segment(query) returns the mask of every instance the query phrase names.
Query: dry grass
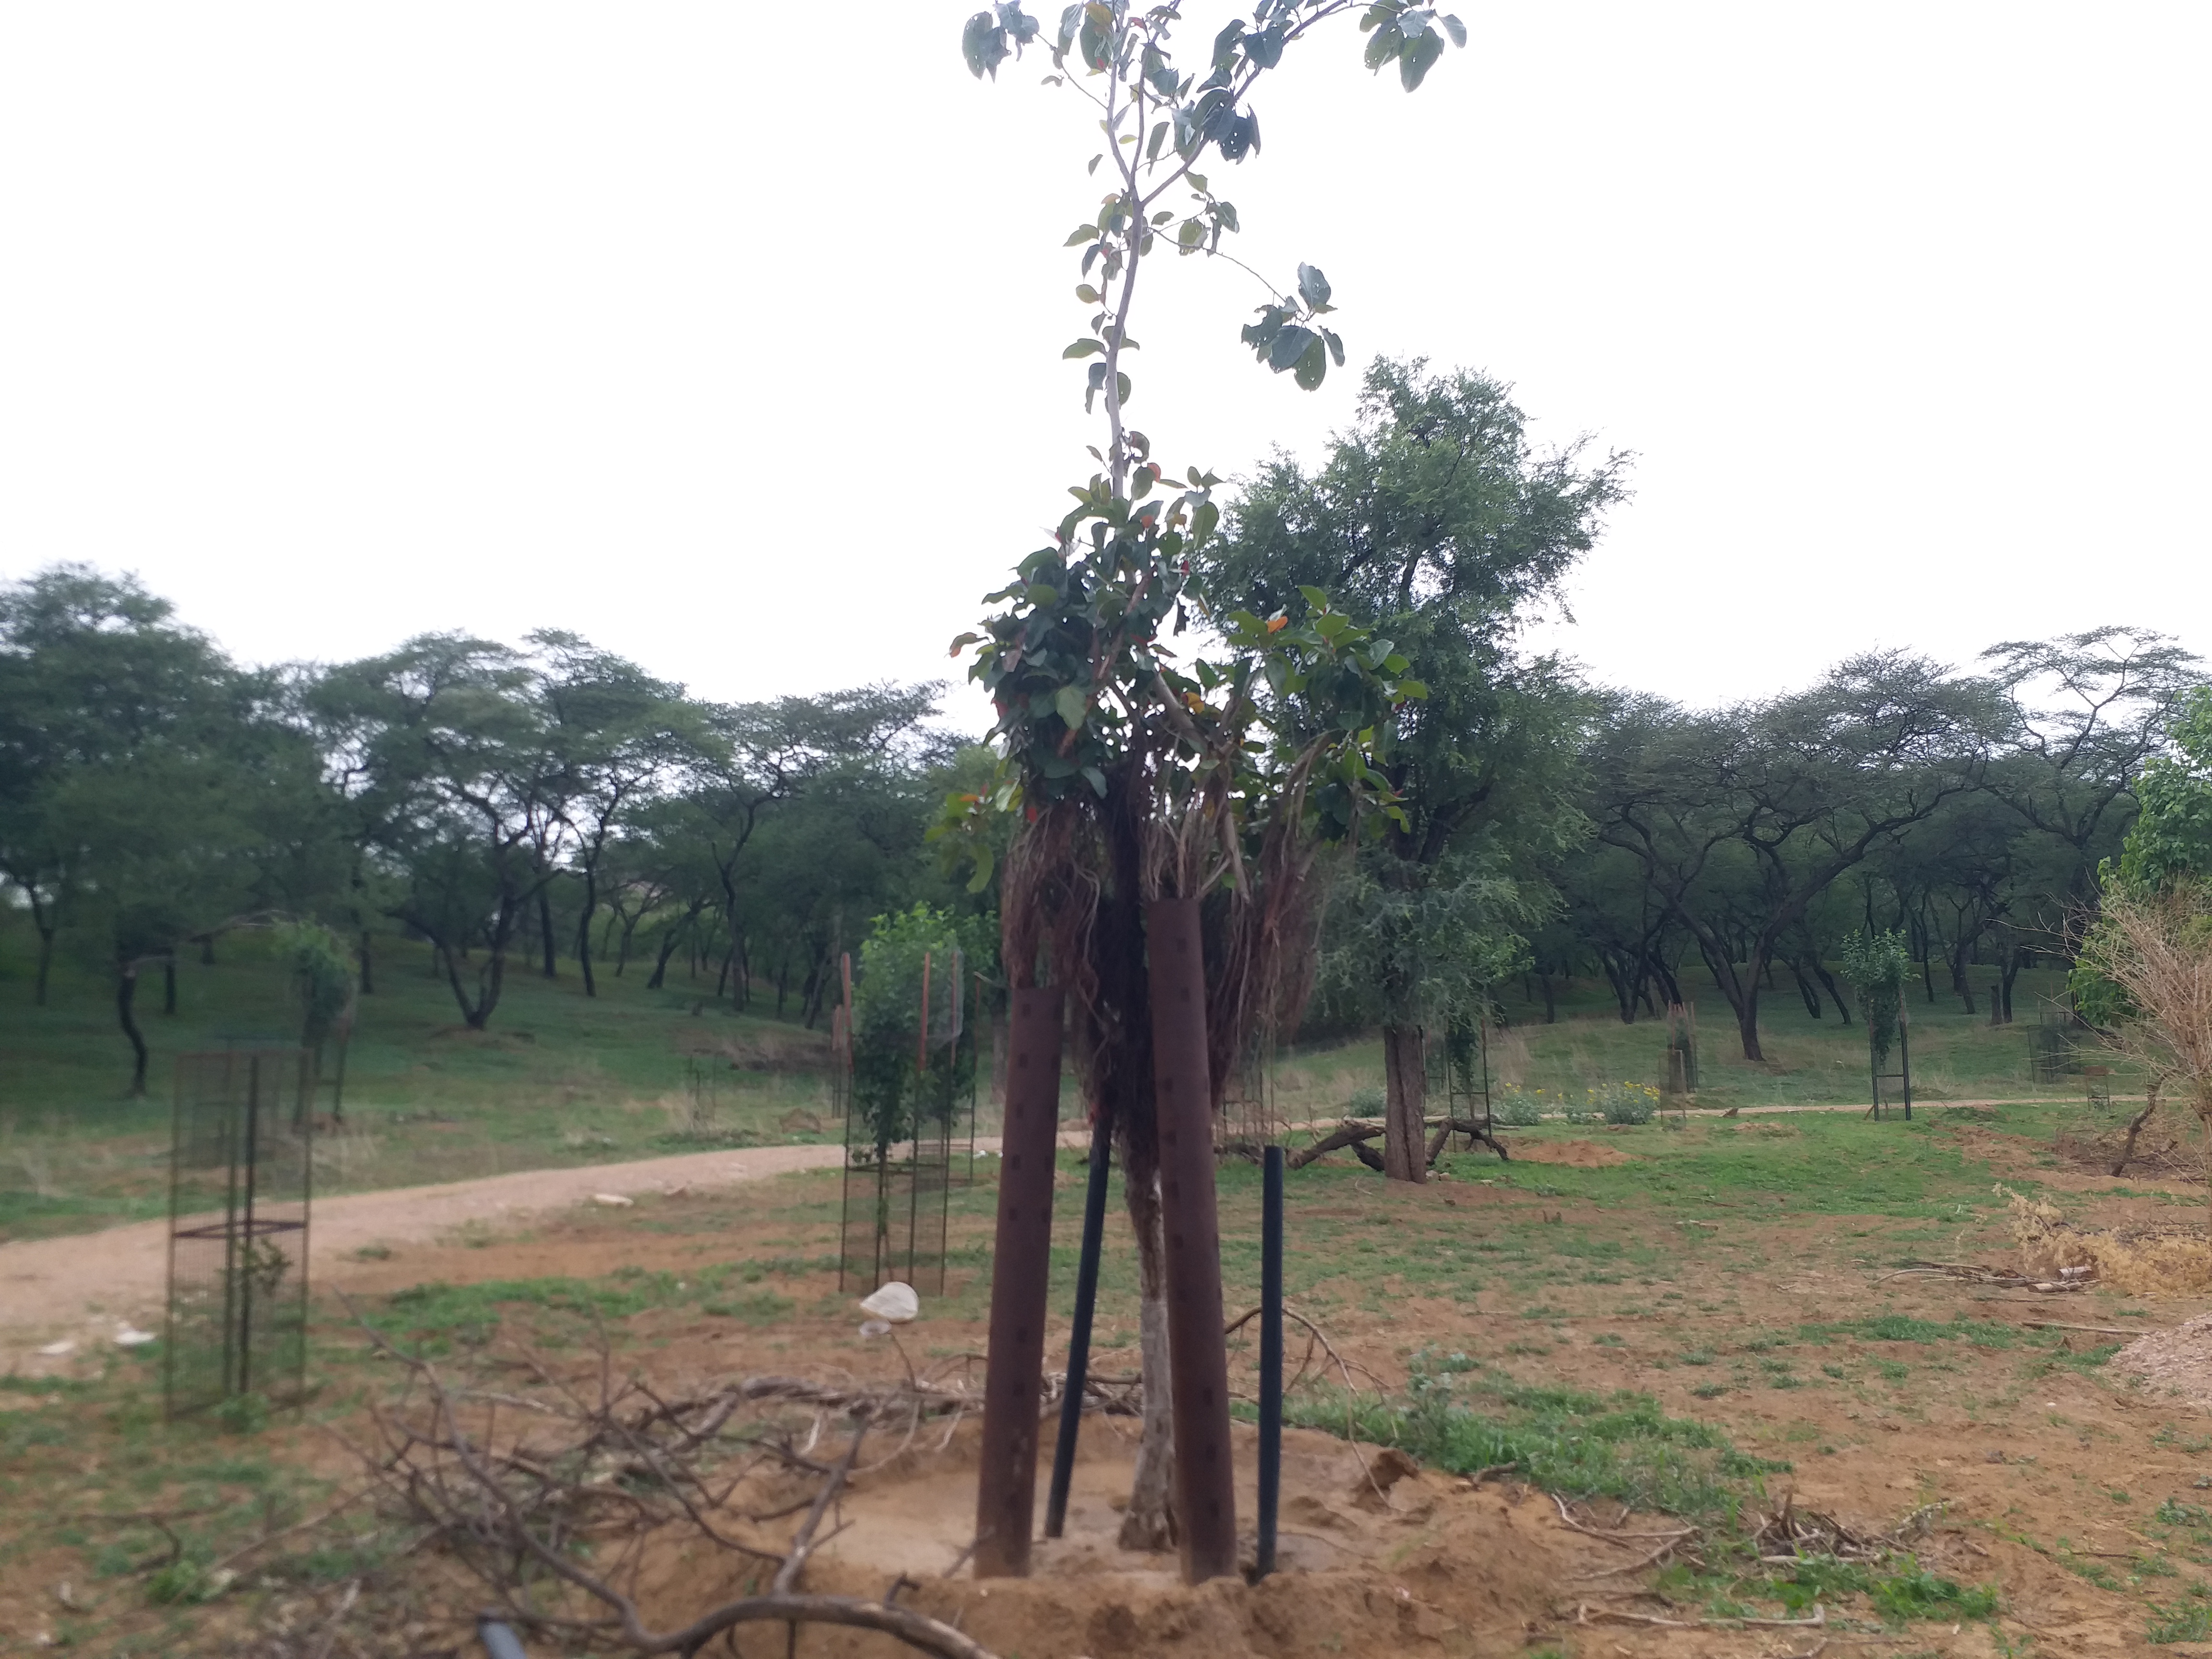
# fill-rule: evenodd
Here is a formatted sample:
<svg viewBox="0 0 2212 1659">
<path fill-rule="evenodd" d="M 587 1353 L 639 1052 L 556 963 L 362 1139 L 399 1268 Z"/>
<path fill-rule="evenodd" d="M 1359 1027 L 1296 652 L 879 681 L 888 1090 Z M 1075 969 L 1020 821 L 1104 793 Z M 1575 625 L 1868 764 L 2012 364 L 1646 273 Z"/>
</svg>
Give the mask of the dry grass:
<svg viewBox="0 0 2212 1659">
<path fill-rule="evenodd" d="M 2001 1188 L 2008 1201 L 2010 1224 L 2025 1271 L 2042 1278 L 2057 1279 L 2064 1268 L 2088 1267 L 2103 1285 L 2130 1294 L 2160 1296 L 2193 1295 L 2212 1291 L 2212 1241 L 2201 1228 L 2177 1225 L 2101 1231 L 2075 1226 L 2053 1205 Z"/>
</svg>

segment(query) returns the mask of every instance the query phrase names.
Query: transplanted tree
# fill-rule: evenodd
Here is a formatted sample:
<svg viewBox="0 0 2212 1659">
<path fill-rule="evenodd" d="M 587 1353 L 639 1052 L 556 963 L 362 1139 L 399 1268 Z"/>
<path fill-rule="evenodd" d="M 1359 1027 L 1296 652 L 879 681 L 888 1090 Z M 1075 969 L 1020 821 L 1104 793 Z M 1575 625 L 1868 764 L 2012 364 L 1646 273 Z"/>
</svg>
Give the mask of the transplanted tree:
<svg viewBox="0 0 2212 1659">
<path fill-rule="evenodd" d="M 1219 521 L 1213 475 L 1193 465 L 1175 483 L 1128 420 L 1130 323 L 1139 275 L 1158 255 L 1214 252 L 1239 219 L 1199 167 L 1210 150 L 1235 163 L 1259 150 L 1251 89 L 1294 43 L 1336 15 L 1361 12 L 1370 66 L 1395 64 L 1409 90 L 1463 29 L 1455 20 L 1392 0 L 1263 0 L 1221 29 L 1194 71 L 1179 66 L 1176 9 L 1106 0 L 1066 9 L 1048 44 L 1054 76 L 1093 104 L 1106 144 L 1090 166 L 1109 181 L 1103 203 L 1067 240 L 1081 254 L 1076 296 L 1091 314 L 1063 356 L 1085 363 L 1085 407 L 1103 412 L 1097 467 L 1048 544 L 1022 561 L 983 627 L 975 674 L 994 698 L 1007 777 L 965 805 L 1023 814 L 1003 878 L 1004 957 L 1011 982 L 1026 990 L 1042 968 L 1071 993 L 1088 1094 L 1120 1135 L 1139 1251 L 1147 1422 L 1123 1541 L 1158 1547 L 1167 1534 L 1161 1410 L 1168 1395 L 1163 1296 L 1170 1250 L 1188 1248 L 1175 1377 L 1197 1377 L 1219 1325 L 1211 1188 L 1188 1194 L 1192 1225 L 1162 1239 L 1146 931 L 1168 902 L 1208 902 L 1206 1018 L 1215 1100 L 1255 1019 L 1293 988 L 1307 937 L 1304 883 L 1318 842 L 1350 833 L 1362 810 L 1386 791 L 1359 738 L 1397 700 L 1406 661 L 1352 619 L 1304 598 L 1297 616 L 1219 615 L 1230 661 L 1184 665 L 1173 641 L 1200 596 L 1189 572 Z M 1300 265 L 1294 289 L 1271 289 L 1243 337 L 1263 364 L 1316 386 L 1343 349 L 1326 323 L 1332 289 L 1317 267 Z M 961 41 L 971 70 L 991 75 L 1043 32 L 1017 3 L 971 17 Z M 1185 1516 L 1185 1574 L 1194 1579 L 1235 1571 L 1234 1542 L 1216 1515 Z M 1310 718 L 1308 742 L 1279 719 L 1286 700 L 1307 691 L 1332 701 L 1345 726 Z M 1225 1436 L 1225 1394 L 1208 1400 Z"/>
<path fill-rule="evenodd" d="M 1621 498 L 1626 458 L 1615 453 L 1586 464 L 1581 443 L 1548 453 L 1534 447 L 1505 386 L 1476 373 L 1430 374 L 1423 363 L 1381 361 L 1368 370 L 1355 423 L 1313 474 L 1279 455 L 1241 495 L 1204 565 L 1208 588 L 1265 616 L 1297 603 L 1302 589 L 1325 591 L 1348 613 L 1389 640 L 1427 696 L 1376 735 L 1376 763 L 1394 790 L 1401 813 L 1358 860 L 1332 911 L 1324 971 L 1339 996 L 1368 987 L 1383 1030 L 1387 1105 L 1384 1169 L 1395 1180 L 1426 1178 L 1425 1030 L 1474 1017 L 1479 1000 L 1527 949 L 1522 935 L 1550 907 L 1542 865 L 1584 837 L 1577 757 L 1591 702 L 1554 659 L 1521 653 L 1518 635 L 1595 538 L 1605 510 Z"/>
<path fill-rule="evenodd" d="M 1593 815 L 1600 838 L 1638 860 L 1655 895 L 1692 938 L 1736 1018 L 1744 1057 L 1763 1062 L 1758 1012 L 1765 971 L 1817 899 L 1840 877 L 1983 780 L 2002 711 L 1987 684 L 1953 678 L 1924 659 L 1893 653 L 1871 653 L 1846 661 L 1811 690 L 1710 714 L 1692 714 L 1656 699 L 1624 699 L 1601 727 L 1594 751 Z M 1733 858 L 1743 866 L 1737 879 L 1715 884 L 1714 871 Z M 1742 927 L 1730 927 L 1727 907 L 1741 909 Z"/>
</svg>

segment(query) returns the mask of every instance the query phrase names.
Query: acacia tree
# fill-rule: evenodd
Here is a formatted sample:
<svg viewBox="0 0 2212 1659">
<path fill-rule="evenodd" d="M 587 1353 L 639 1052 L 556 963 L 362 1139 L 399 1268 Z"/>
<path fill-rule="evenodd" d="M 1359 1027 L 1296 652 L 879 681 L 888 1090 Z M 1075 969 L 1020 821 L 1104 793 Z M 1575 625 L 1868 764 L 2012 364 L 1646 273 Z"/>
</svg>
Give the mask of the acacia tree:
<svg viewBox="0 0 2212 1659">
<path fill-rule="evenodd" d="M 1981 781 L 1997 720 L 1987 685 L 1951 678 L 1929 662 L 1896 653 L 1869 653 L 1842 664 L 1812 690 L 1710 714 L 1692 714 L 1654 699 L 1626 699 L 1598 735 L 1592 814 L 1601 839 L 1636 858 L 1659 901 L 1692 938 L 1736 1018 L 1744 1058 L 1764 1061 L 1758 1030 L 1759 1001 L 1768 967 L 1834 881 Z M 1714 884 L 1713 872 L 1733 859 L 1744 864 L 1743 879 Z"/>
<path fill-rule="evenodd" d="M 1091 315 L 1064 357 L 1085 362 L 1085 410 L 1103 410 L 1105 443 L 1050 544 L 1023 559 L 982 629 L 954 645 L 981 644 L 973 675 L 994 697 L 1005 777 L 955 807 L 955 823 L 1001 809 L 1023 817 L 1002 875 L 1003 960 L 1014 986 L 1038 985 L 1041 969 L 1071 994 L 1087 1094 L 1119 1138 L 1139 1255 L 1146 1422 L 1123 1543 L 1157 1548 L 1169 1536 L 1164 1407 L 1176 1391 L 1175 1437 L 1194 1434 L 1184 1381 L 1200 1374 L 1206 1318 L 1218 1332 L 1220 1285 L 1210 1188 L 1192 1195 L 1194 1226 L 1163 1235 L 1147 948 L 1167 902 L 1203 902 L 1212 1099 L 1261 1011 L 1297 998 L 1310 933 L 1305 884 L 1317 844 L 1347 833 L 1388 789 L 1370 764 L 1367 735 L 1405 694 L 1406 659 L 1316 592 L 1274 617 L 1212 610 L 1189 573 L 1220 521 L 1213 473 L 1192 465 L 1171 485 L 1146 436 L 1127 422 L 1131 318 L 1141 274 L 1156 254 L 1212 255 L 1239 220 L 1197 167 L 1210 149 L 1236 163 L 1260 148 L 1251 89 L 1293 43 L 1337 15 L 1360 11 L 1371 67 L 1395 62 L 1409 91 L 1462 29 L 1455 20 L 1392 0 L 1265 0 L 1220 29 L 1195 71 L 1177 66 L 1178 9 L 1104 0 L 1067 7 L 1048 46 L 1057 83 L 1091 101 L 1106 144 L 1090 166 L 1111 182 L 1101 207 L 1067 241 L 1081 250 L 1077 297 Z M 1311 389 L 1343 358 L 1342 343 L 1325 324 L 1332 289 L 1317 267 L 1301 264 L 1293 289 L 1271 289 L 1242 337 L 1261 362 Z M 971 72 L 988 75 L 1042 34 L 1038 21 L 1012 2 L 969 19 L 961 44 Z M 1188 1456 L 1179 1466 L 1187 1577 L 1235 1571 L 1233 1530 L 1224 1540 L 1218 1498 L 1196 1516 Z M 1190 660 L 1171 642 L 1195 613 L 1218 627 L 1231 654 L 1225 664 Z M 1172 1272 L 1187 1334 L 1168 1360 L 1164 1293 Z M 1280 711 L 1307 693 L 1337 713 L 1293 729 Z M 1225 1438 L 1225 1390 L 1206 1402 Z"/>
<path fill-rule="evenodd" d="M 1208 584 L 1264 615 L 1314 585 L 1389 637 L 1429 694 L 1376 738 L 1376 763 L 1398 797 L 1402 813 L 1359 858 L 1331 927 L 1324 969 L 1340 992 L 1366 987 L 1382 1028 L 1386 1085 L 1384 1170 L 1391 1178 L 1419 1182 L 1426 1176 L 1425 1029 L 1469 1019 L 1482 993 L 1528 951 L 1523 933 L 1543 916 L 1552 898 L 1541 866 L 1583 838 L 1577 761 L 1590 700 L 1555 661 L 1516 650 L 1518 632 L 1595 540 L 1603 513 L 1623 495 L 1624 455 L 1584 463 L 1582 444 L 1540 452 L 1506 386 L 1479 373 L 1431 373 L 1421 362 L 1377 361 L 1366 373 L 1356 422 L 1310 476 L 1288 457 L 1276 457 L 1234 504 L 1230 531 L 1205 561 Z"/>
</svg>

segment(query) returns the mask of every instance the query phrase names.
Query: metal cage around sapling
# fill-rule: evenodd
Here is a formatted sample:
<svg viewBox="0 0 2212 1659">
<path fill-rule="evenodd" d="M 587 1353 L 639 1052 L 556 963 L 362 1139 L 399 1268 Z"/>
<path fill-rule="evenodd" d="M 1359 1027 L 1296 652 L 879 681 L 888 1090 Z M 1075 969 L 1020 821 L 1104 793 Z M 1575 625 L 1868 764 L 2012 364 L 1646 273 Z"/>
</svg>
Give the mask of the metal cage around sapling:
<svg viewBox="0 0 2212 1659">
<path fill-rule="evenodd" d="M 902 1279 L 925 1292 L 941 1293 L 944 1285 L 945 1234 L 957 1141 L 972 1154 L 978 1033 L 966 1012 L 964 960 L 958 949 L 922 952 L 918 995 L 910 1009 L 896 1008 L 882 990 L 866 994 L 845 1010 L 847 1062 L 844 1172 L 839 1285 L 872 1289 L 888 1280 Z"/>
<path fill-rule="evenodd" d="M 279 1407 L 297 1403 L 306 1389 L 308 1237 L 318 1073 L 314 1054 L 306 1048 L 270 1047 L 186 1054 L 177 1060 L 173 1118 L 167 1304 L 164 1346 L 165 1413 L 173 1420 L 253 1395 Z"/>
</svg>

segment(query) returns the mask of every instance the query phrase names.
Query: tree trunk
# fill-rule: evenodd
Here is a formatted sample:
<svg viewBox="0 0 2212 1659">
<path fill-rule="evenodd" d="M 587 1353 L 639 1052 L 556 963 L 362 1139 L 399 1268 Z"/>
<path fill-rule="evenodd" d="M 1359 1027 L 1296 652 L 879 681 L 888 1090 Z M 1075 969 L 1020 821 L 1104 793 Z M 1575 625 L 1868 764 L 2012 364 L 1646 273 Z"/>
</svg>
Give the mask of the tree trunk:
<svg viewBox="0 0 2212 1659">
<path fill-rule="evenodd" d="M 163 1004 L 162 1012 L 165 1017 L 173 1017 L 178 1011 L 176 960 L 173 951 L 162 958 L 163 982 Z"/>
<path fill-rule="evenodd" d="M 1042 1387 L 1042 1364 L 1047 1324 L 1064 990 L 1055 988 L 1015 989 L 1016 1018 L 1019 1023 L 1018 1085 L 1005 1127 L 997 1206 L 977 1505 L 975 1577 L 1026 1577 L 1030 1570 Z"/>
<path fill-rule="evenodd" d="M 1147 902 L 1145 915 L 1163 1228 L 1169 1292 L 1170 1376 L 1182 1574 L 1189 1585 L 1238 1575 L 1238 1553 L 1214 1146 L 1214 1091 L 1206 1023 L 1206 986 L 1199 902 L 1195 898 L 1164 898 Z"/>
<path fill-rule="evenodd" d="M 1610 956 L 1601 957 L 1601 966 L 1615 995 L 1622 1024 L 1633 1024 L 1635 1018 L 1635 994 L 1625 969 L 1618 968 Z"/>
<path fill-rule="evenodd" d="M 370 933 L 366 927 L 360 931 L 357 954 L 359 992 L 363 995 L 374 994 L 373 954 Z"/>
<path fill-rule="evenodd" d="M 211 967 L 215 965 L 215 935 L 212 931 L 201 936 L 198 941 L 200 947 L 199 963 L 203 966 Z"/>
<path fill-rule="evenodd" d="M 51 971 L 55 946 L 55 929 L 43 927 L 40 929 L 34 991 L 34 1005 L 42 1008 L 47 1005 Z"/>
<path fill-rule="evenodd" d="M 594 866 L 587 865 L 583 870 L 584 894 L 576 936 L 576 955 L 584 990 L 587 997 L 596 997 L 596 988 L 592 960 L 591 927 L 597 908 L 596 870 Z"/>
<path fill-rule="evenodd" d="M 1425 1079 L 1421 1027 L 1412 1025 L 1389 1025 L 1383 1030 L 1386 1091 L 1384 1172 L 1389 1179 L 1423 1183 L 1427 1178 L 1425 1138 Z"/>
<path fill-rule="evenodd" d="M 1836 981 L 1816 955 L 1811 959 L 1814 972 L 1838 1008 L 1840 1020 L 1847 1025 L 1854 1024 L 1854 1017 Z"/>
<path fill-rule="evenodd" d="M 148 1047 L 135 1018 L 134 1006 L 139 966 L 134 962 L 120 965 L 116 999 L 116 1010 L 119 1025 L 132 1046 L 134 1055 L 133 1074 L 128 1094 L 133 1099 L 145 1097 L 149 1059 Z"/>
<path fill-rule="evenodd" d="M 685 915 L 666 931 L 662 938 L 654 969 L 647 984 L 647 990 L 663 989 L 667 966 L 678 945 L 684 942 L 697 917 L 704 908 L 704 900 L 694 902 Z"/>
<path fill-rule="evenodd" d="M 2008 957 L 2002 970 L 2002 1022 L 2008 1024 L 2013 1023 L 2013 994 L 2014 981 L 2022 964 L 2025 951 L 2016 945 Z"/>
<path fill-rule="evenodd" d="M 1817 1020 L 1823 1017 L 1823 1007 L 1818 994 L 1808 980 L 1797 962 L 1793 957 L 1788 963 L 1795 983 L 1809 1018 Z"/>
<path fill-rule="evenodd" d="M 1540 971 L 1538 977 L 1545 1007 L 1545 1024 L 1557 1024 L 1557 1013 L 1555 989 L 1552 978 L 1548 973 Z"/>
<path fill-rule="evenodd" d="M 1174 1473 L 1170 1374 L 1165 1264 L 1156 1164 L 1147 1156 L 1139 1171 L 1130 1145 L 1125 1143 L 1125 1200 L 1135 1238 L 1139 1263 L 1142 1417 L 1129 1504 L 1123 1515 L 1116 1542 L 1124 1549 L 1159 1552 L 1176 1548 L 1178 1534 L 1170 1498 Z"/>
<path fill-rule="evenodd" d="M 536 896 L 537 915 L 542 953 L 542 974 L 548 981 L 556 978 L 555 938 L 550 900 L 550 879 L 538 884 Z"/>
</svg>

